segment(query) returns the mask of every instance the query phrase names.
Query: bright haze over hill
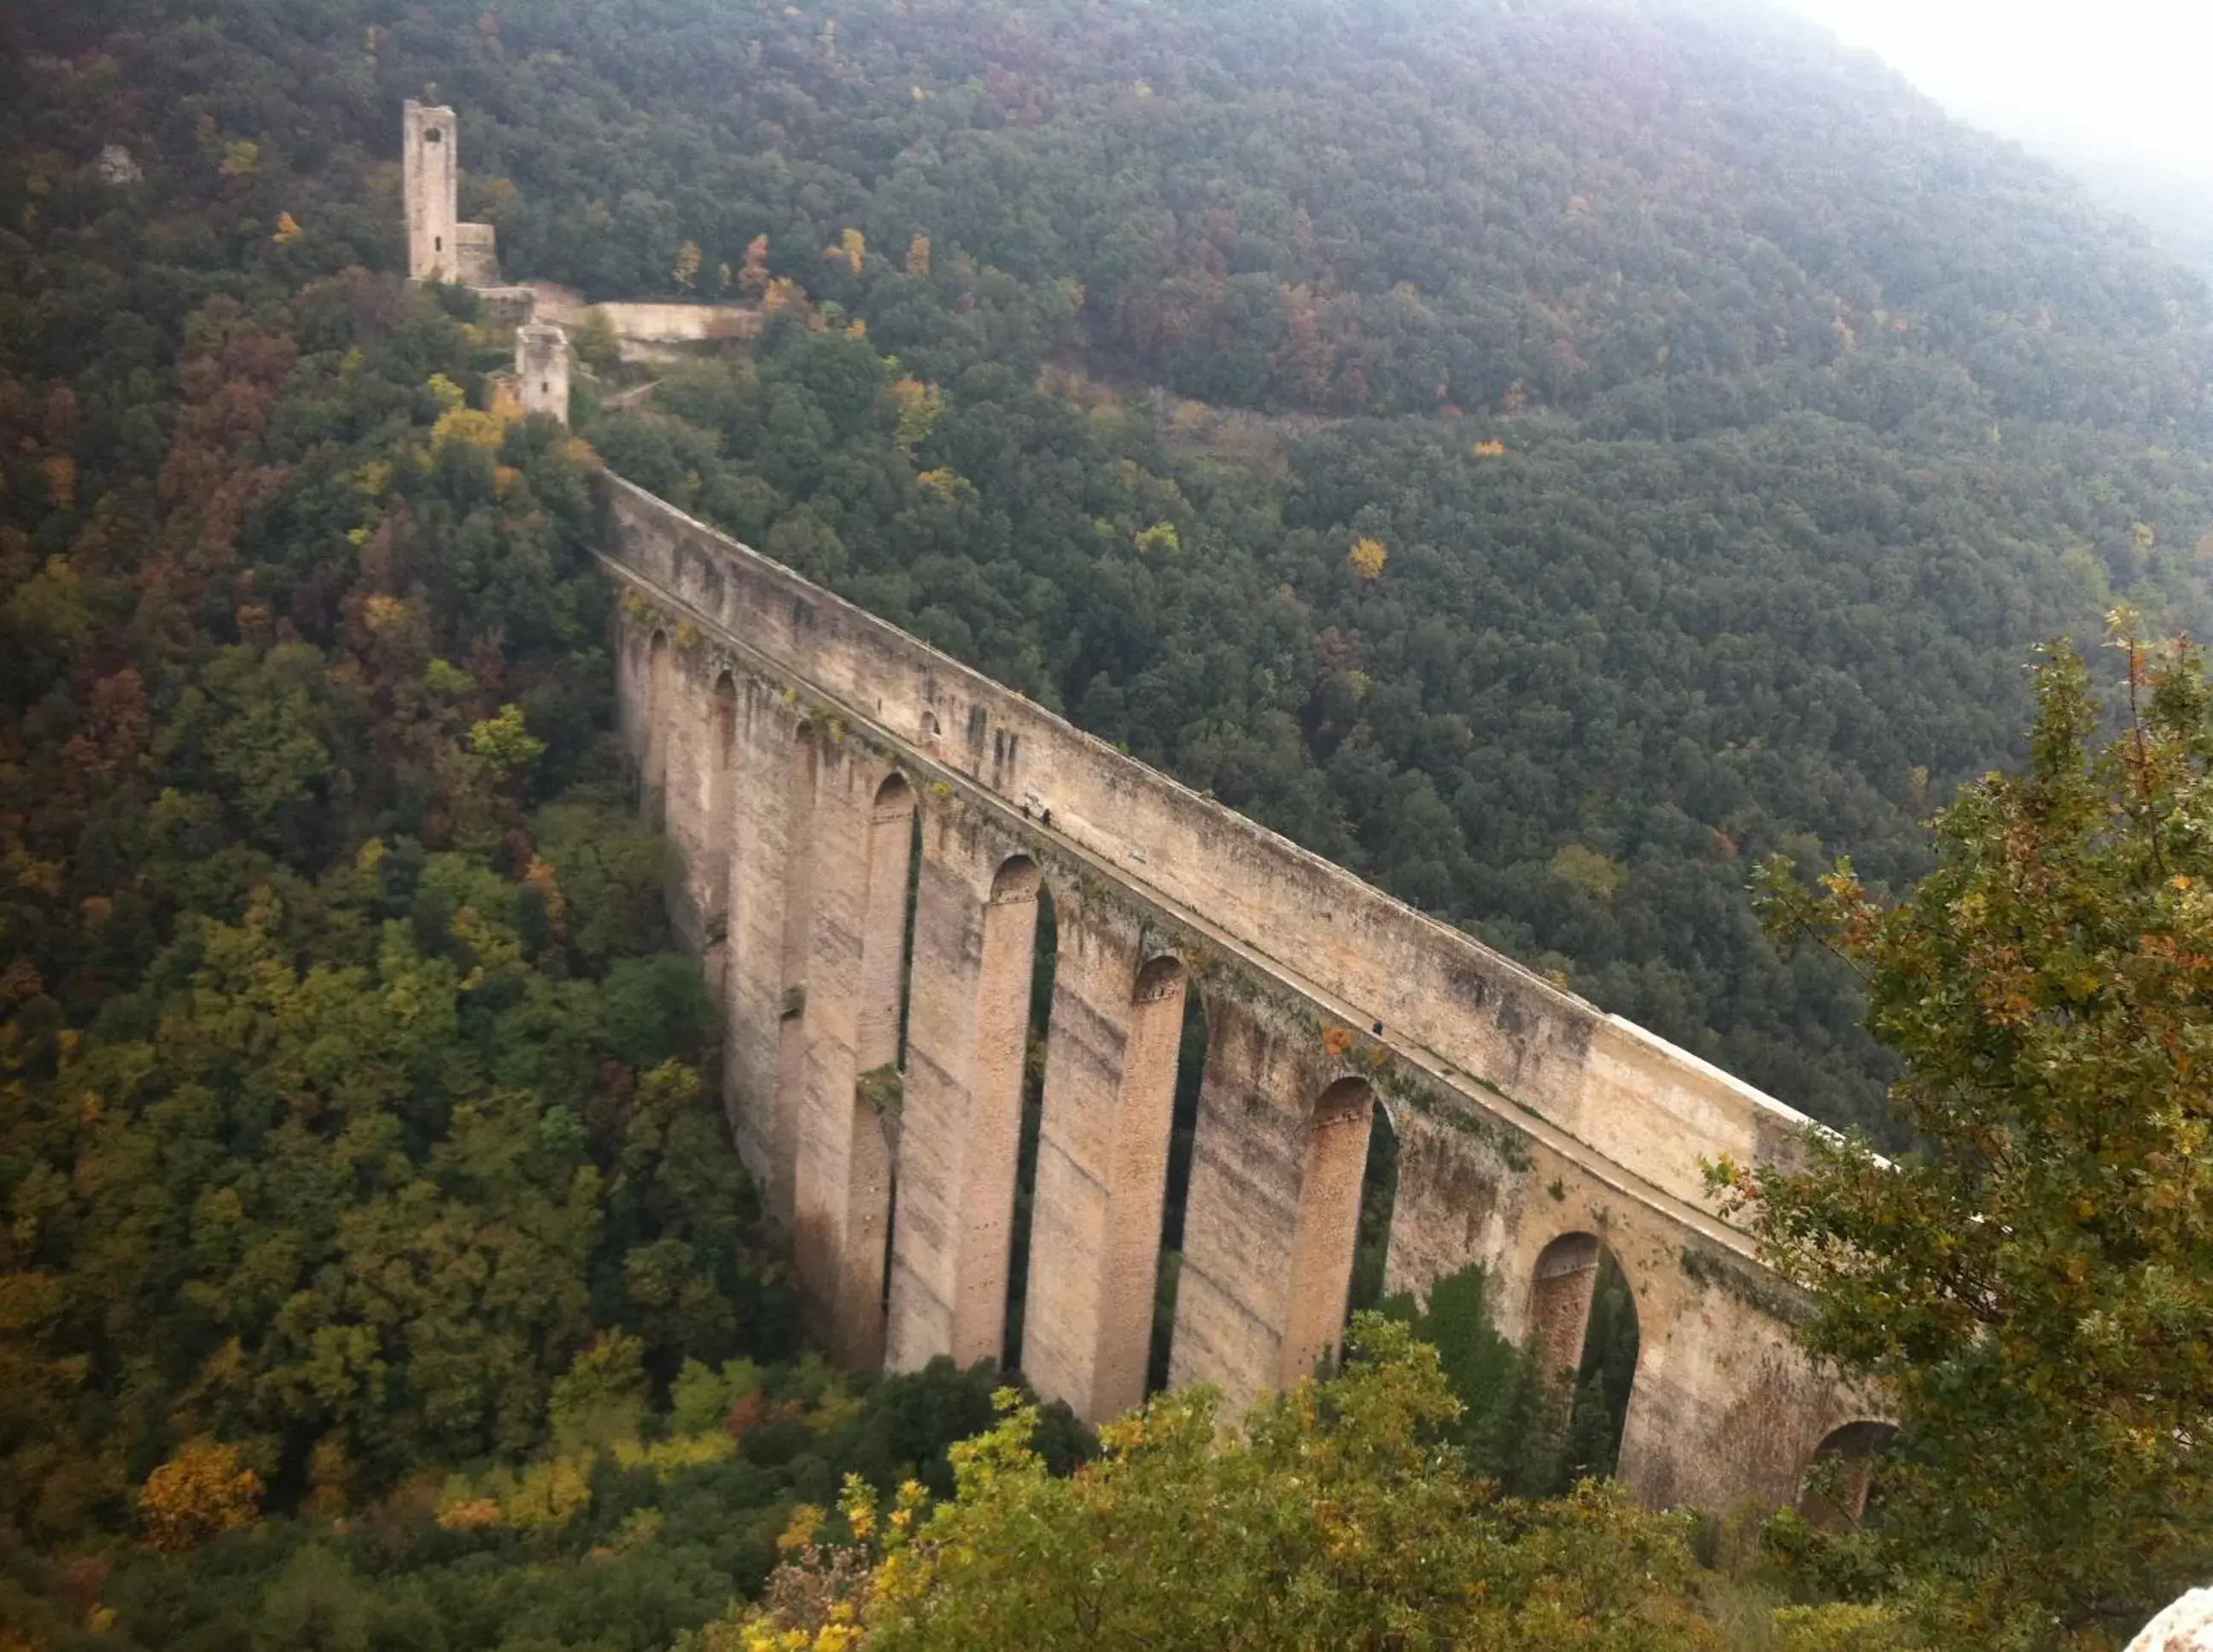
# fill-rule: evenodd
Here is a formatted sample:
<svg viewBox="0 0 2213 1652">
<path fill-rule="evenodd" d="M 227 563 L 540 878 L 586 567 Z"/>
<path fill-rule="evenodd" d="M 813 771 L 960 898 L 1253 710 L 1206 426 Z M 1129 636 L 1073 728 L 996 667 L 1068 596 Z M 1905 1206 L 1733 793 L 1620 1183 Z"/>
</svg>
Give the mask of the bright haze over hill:
<svg viewBox="0 0 2213 1652">
<path fill-rule="evenodd" d="M 2094 7 L 2074 0 L 1784 0 L 1791 9 L 1832 30 L 1845 44 L 1873 52 L 1957 116 L 2012 138 L 2076 173 L 2113 204 L 2138 216 L 2175 252 L 2213 273 L 2213 125 L 2203 97 L 2204 67 L 2213 56 L 2213 8 L 2198 0 L 2117 0 Z"/>
</svg>

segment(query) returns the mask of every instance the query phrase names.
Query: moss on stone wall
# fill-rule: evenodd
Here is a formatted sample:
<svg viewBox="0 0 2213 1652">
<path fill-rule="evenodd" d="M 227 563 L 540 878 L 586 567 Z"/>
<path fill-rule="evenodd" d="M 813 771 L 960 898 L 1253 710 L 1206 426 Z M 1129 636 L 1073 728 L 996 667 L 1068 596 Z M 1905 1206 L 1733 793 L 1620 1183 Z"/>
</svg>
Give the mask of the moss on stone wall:
<svg viewBox="0 0 2213 1652">
<path fill-rule="evenodd" d="M 1696 1239 L 1685 1246 L 1680 1256 L 1684 1274 L 1701 1287 L 1718 1290 L 1788 1326 L 1803 1323 L 1811 1314 L 1811 1303 L 1803 1293 L 1777 1275 L 1754 1263 Z"/>
</svg>

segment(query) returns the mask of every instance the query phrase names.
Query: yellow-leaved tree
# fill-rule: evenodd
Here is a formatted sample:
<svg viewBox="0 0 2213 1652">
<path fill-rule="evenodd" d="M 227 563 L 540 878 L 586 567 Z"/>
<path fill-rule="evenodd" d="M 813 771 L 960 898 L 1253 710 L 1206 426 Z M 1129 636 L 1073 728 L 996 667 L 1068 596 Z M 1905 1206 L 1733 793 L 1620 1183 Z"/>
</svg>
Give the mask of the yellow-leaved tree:
<svg viewBox="0 0 2213 1652">
<path fill-rule="evenodd" d="M 1241 1434 L 1222 1429 L 1217 1395 L 1205 1387 L 1177 1391 L 1101 1431 L 1102 1457 L 1070 1476 L 1055 1477 L 1031 1443 L 1039 1413 L 1003 1391 L 997 1427 L 953 1449 L 958 1495 L 927 1511 L 920 1487 L 910 1484 L 887 1510 L 858 1478 L 848 1481 L 841 1511 L 845 1542 L 825 1540 L 835 1523 L 822 1509 L 802 1510 L 762 1603 L 684 1638 L 684 1652 L 1058 1652 L 1120 1648 L 1216 1649 L 1497 1647 L 1691 1652 L 1722 1644 L 1694 1595 L 1688 1517 L 1643 1512 L 1619 1488 L 1593 1483 L 1554 1503 L 1518 1503 L 1466 1474 L 1443 1433 L 1459 1410 L 1436 1352 L 1402 1325 L 1363 1314 L 1353 1326 L 1353 1356 L 1341 1376 L 1307 1381 L 1252 1412 Z"/>
<path fill-rule="evenodd" d="M 767 262 L 769 238 L 765 233 L 753 238 L 747 247 L 739 278 L 741 291 L 758 300 L 769 290 L 772 278 Z"/>
<path fill-rule="evenodd" d="M 149 1545 L 162 1553 L 173 1554 L 186 1551 L 227 1530 L 252 1523 L 257 1518 L 264 1483 L 252 1469 L 241 1467 L 236 1448 L 203 1439 L 186 1443 L 173 1458 L 152 1472 L 141 1492 L 138 1505 L 139 1523 Z"/>
</svg>

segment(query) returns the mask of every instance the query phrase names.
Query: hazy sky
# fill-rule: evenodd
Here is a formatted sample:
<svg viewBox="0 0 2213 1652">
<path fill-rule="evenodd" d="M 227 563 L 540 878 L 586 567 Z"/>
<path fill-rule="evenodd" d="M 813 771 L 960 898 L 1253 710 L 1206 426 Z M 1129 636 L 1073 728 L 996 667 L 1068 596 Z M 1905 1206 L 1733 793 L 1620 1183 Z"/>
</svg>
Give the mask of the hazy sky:
<svg viewBox="0 0 2213 1652">
<path fill-rule="evenodd" d="M 2172 171 L 2213 176 L 2213 101 L 2207 96 L 2213 75 L 2213 0 L 1784 0 L 1850 43 L 1873 50 L 1925 92 L 1962 116 L 2027 140 L 2041 126 L 2079 149 L 2094 146 L 2114 155 L 2157 157 Z"/>
</svg>

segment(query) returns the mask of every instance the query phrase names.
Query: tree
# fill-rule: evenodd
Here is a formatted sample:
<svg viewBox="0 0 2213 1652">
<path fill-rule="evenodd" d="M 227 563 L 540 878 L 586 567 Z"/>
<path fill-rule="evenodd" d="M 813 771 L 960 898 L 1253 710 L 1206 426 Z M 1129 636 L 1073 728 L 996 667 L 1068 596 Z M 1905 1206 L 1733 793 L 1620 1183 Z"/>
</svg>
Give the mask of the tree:
<svg viewBox="0 0 2213 1652">
<path fill-rule="evenodd" d="M 254 1521 L 264 1487 L 259 1474 L 241 1466 L 235 1447 L 196 1439 L 149 1475 L 139 1498 L 139 1520 L 149 1545 L 162 1553 L 179 1553 L 232 1528 Z"/>
<path fill-rule="evenodd" d="M 571 338 L 571 346 L 578 360 L 594 374 L 603 378 L 611 376 L 620 364 L 620 345 L 611 320 L 604 309 L 595 306 L 588 310 Z"/>
<path fill-rule="evenodd" d="M 374 1599 L 342 1559 L 319 1545 L 308 1544 L 295 1554 L 265 1594 L 259 1643 L 269 1652 L 364 1652 L 369 1643 L 369 1622 Z"/>
<path fill-rule="evenodd" d="M 740 288 L 744 294 L 758 301 L 768 291 L 772 279 L 767 261 L 769 238 L 765 233 L 755 235 L 747 244 L 739 277 Z"/>
<path fill-rule="evenodd" d="M 863 271 L 866 251 L 865 237 L 861 229 L 848 228 L 843 230 L 838 243 L 824 249 L 824 256 L 828 259 L 844 263 L 852 275 L 858 277 Z"/>
<path fill-rule="evenodd" d="M 847 1483 L 844 1527 L 882 1557 L 873 1570 L 854 1565 L 850 1550 L 822 1544 L 823 1511 L 805 1509 L 785 1545 L 797 1558 L 771 1582 L 764 1613 L 710 1627 L 691 1643 L 701 1652 L 787 1643 L 827 1652 L 865 1640 L 872 1652 L 929 1649 L 1375 1648 L 1692 1649 L 1718 1644 L 1692 1600 L 1686 1519 L 1643 1513 L 1618 1490 L 1590 1483 L 1557 1503 L 1518 1503 L 1467 1476 L 1442 1436 L 1459 1411 L 1434 1350 L 1394 1321 L 1364 1314 L 1355 1320 L 1352 1361 L 1338 1378 L 1307 1381 L 1250 1414 L 1244 1435 L 1224 1437 L 1216 1395 L 1203 1387 L 1161 1396 L 1101 1433 L 1104 1456 L 1070 1476 L 1056 1477 L 1030 1443 L 1039 1414 L 1003 1393 L 997 1427 L 954 1449 L 958 1495 L 923 1516 L 920 1487 L 909 1487 L 888 1512 L 858 1480 Z"/>
<path fill-rule="evenodd" d="M 1807 1346 L 1872 1386 L 1904 1427 L 1872 1539 L 1893 1569 L 1934 1564 L 1955 1644 L 2108 1644 L 2097 1636 L 2141 1619 L 2213 1564 L 2213 1468 L 2203 1447 L 2213 1392 L 2213 696 L 2194 645 L 2147 646 L 2120 631 L 2127 711 L 2119 738 L 2099 749 L 2100 705 L 2088 667 L 2070 647 L 2048 650 L 2035 676 L 2039 711 L 2027 772 L 1987 776 L 1936 819 L 1936 869 L 1894 905 L 1870 893 L 1844 860 L 1811 892 L 1772 863 L 1764 881 L 1773 928 L 1826 937 L 1864 972 L 1871 1027 L 1907 1064 L 1892 1101 L 1916 1149 L 1887 1163 L 1859 1142 L 1814 1137 L 1803 1169 L 1713 1173 L 1752 1215 L 1766 1256 L 1816 1298 Z"/>
</svg>

